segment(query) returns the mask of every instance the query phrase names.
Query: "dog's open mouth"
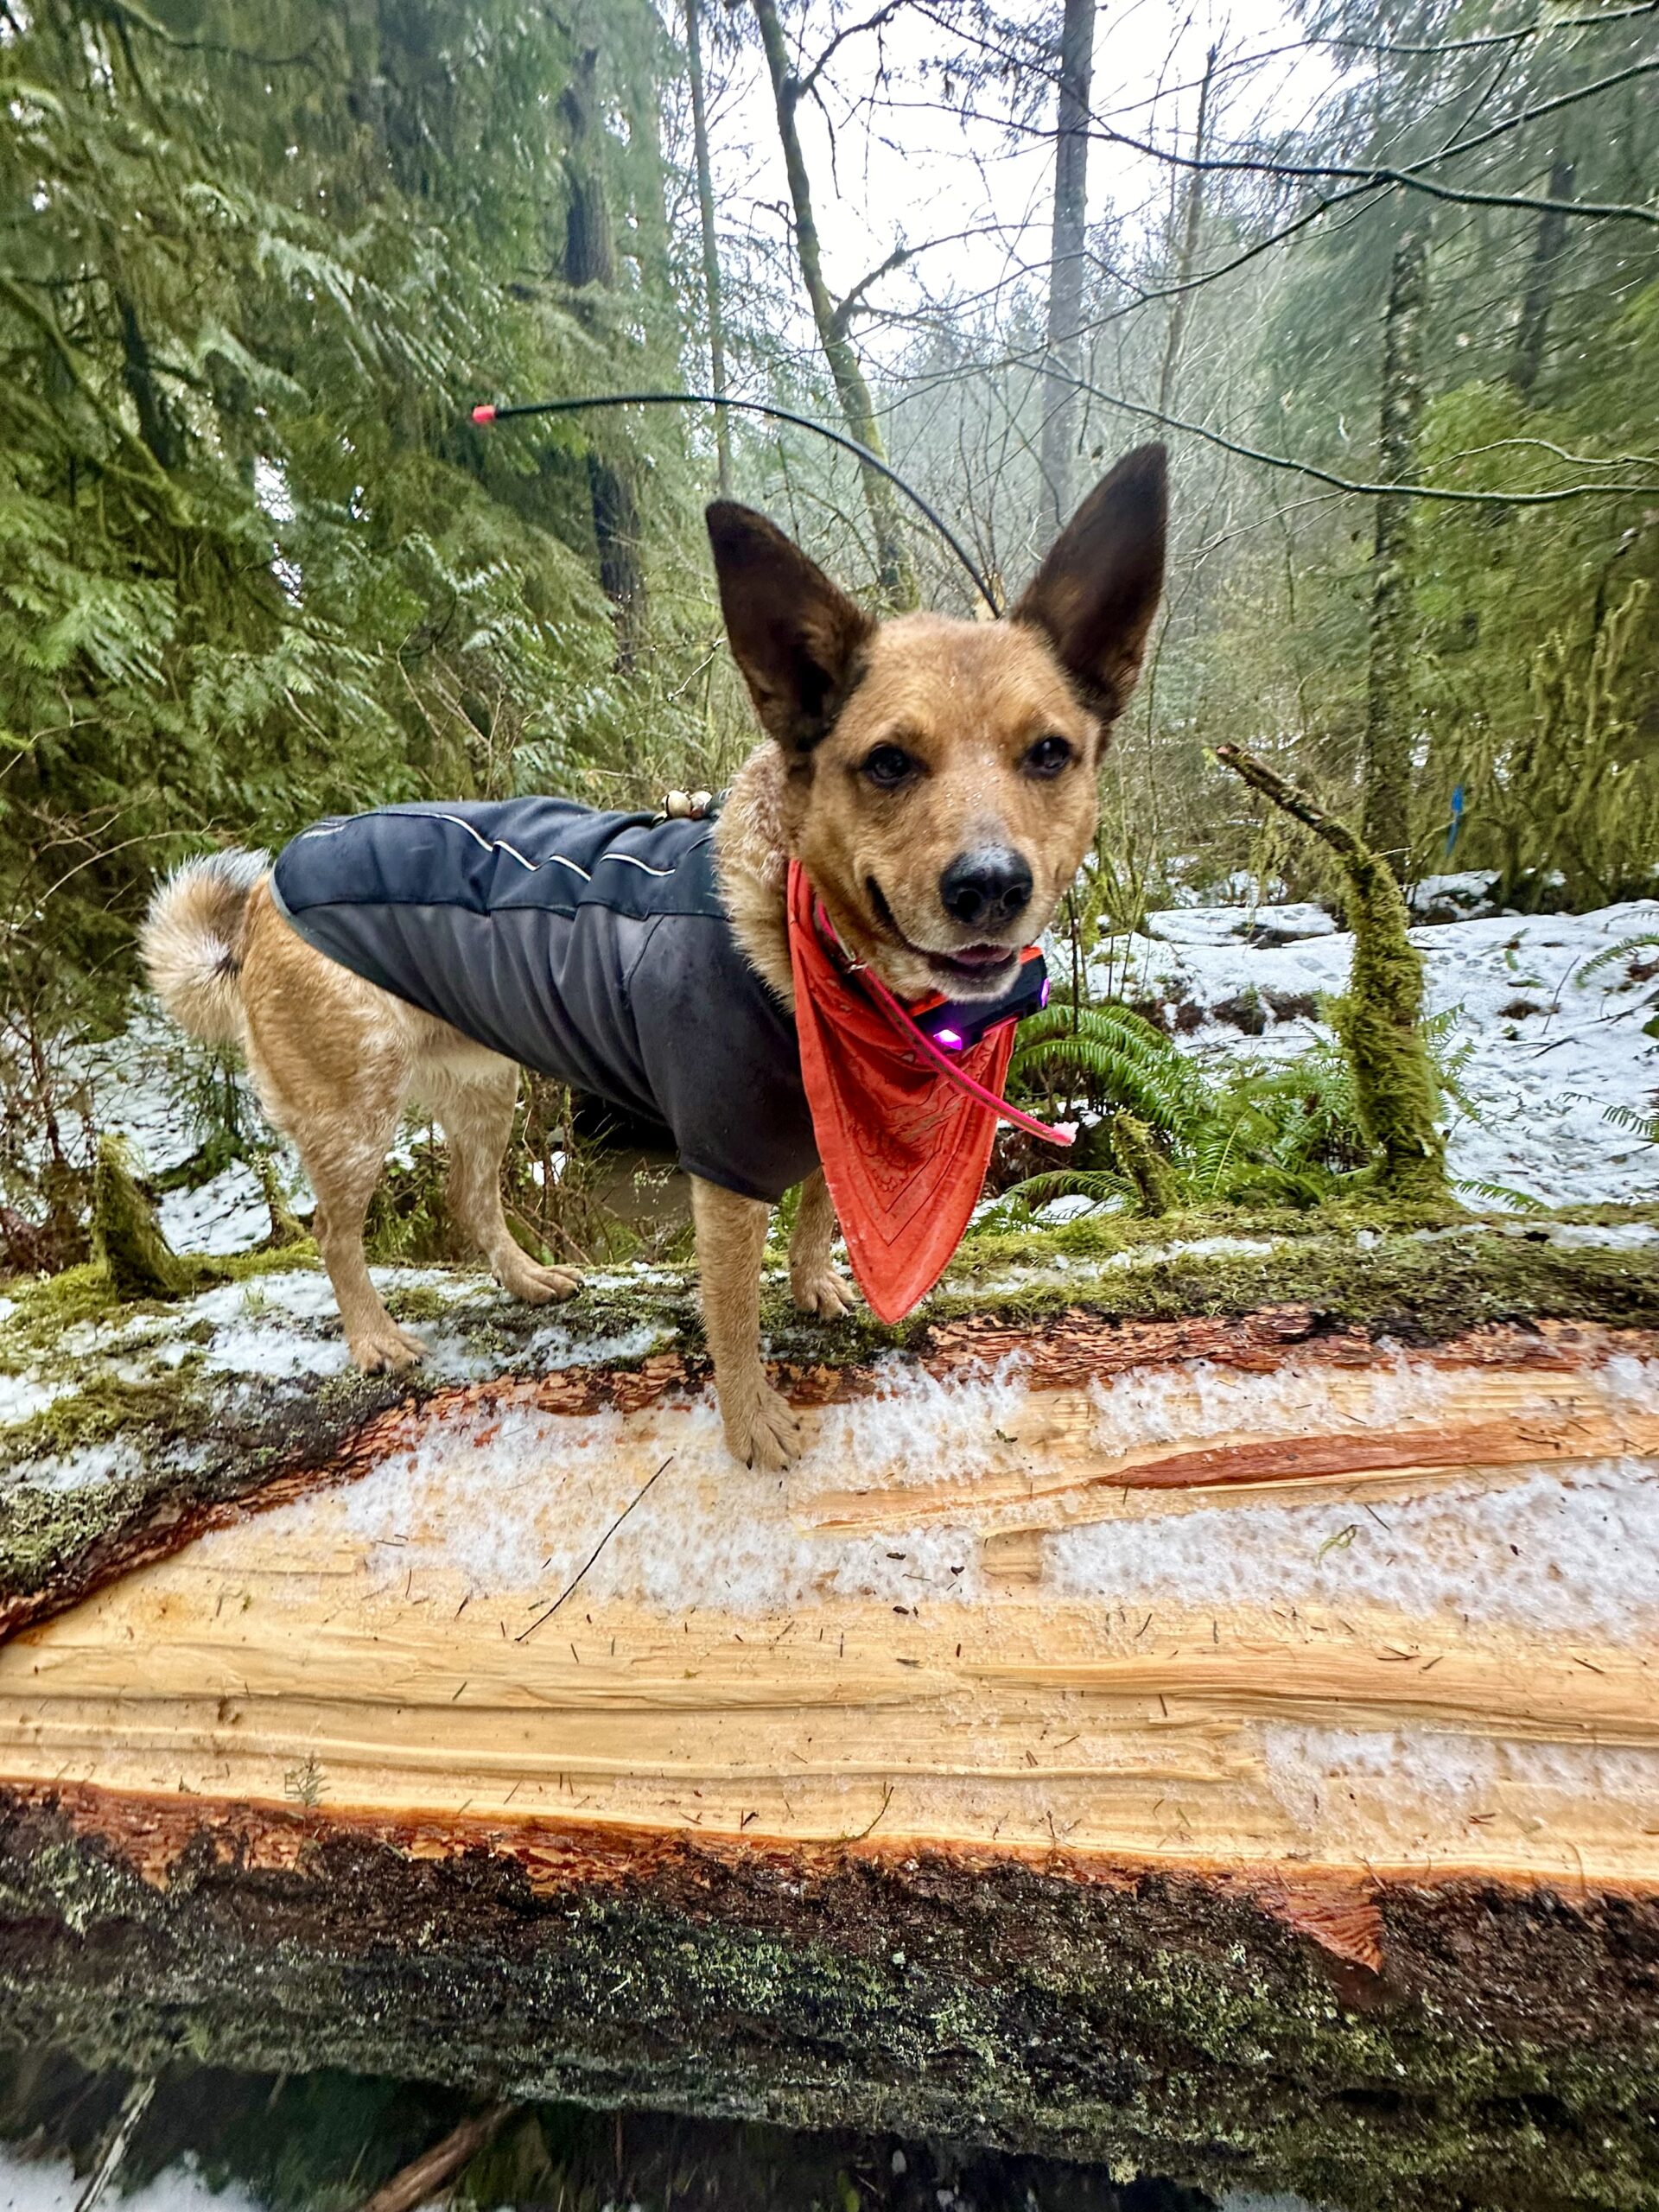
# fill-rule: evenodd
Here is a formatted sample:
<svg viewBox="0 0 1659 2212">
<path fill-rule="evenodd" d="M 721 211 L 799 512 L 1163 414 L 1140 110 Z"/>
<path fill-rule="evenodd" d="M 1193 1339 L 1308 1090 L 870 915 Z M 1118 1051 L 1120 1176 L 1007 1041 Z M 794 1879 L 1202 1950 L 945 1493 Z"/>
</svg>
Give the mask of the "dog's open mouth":
<svg viewBox="0 0 1659 2212">
<path fill-rule="evenodd" d="M 934 969 L 943 979 L 970 980 L 980 986 L 997 980 L 1014 969 L 1020 948 L 991 943 L 967 945 L 948 953 L 916 944 L 899 928 L 877 880 L 872 876 L 867 879 L 867 887 L 878 925 L 899 944 Z"/>
</svg>

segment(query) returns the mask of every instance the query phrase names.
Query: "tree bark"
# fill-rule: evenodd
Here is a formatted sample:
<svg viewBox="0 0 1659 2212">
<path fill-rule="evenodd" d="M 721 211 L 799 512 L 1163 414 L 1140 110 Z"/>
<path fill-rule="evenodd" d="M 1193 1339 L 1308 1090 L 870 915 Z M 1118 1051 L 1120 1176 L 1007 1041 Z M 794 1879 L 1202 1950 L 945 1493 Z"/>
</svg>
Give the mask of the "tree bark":
<svg viewBox="0 0 1659 2212">
<path fill-rule="evenodd" d="M 1342 1884 L 1317 1869 L 1262 1868 L 1247 1880 L 1177 1866 L 1095 1864 L 1066 1851 L 961 1855 L 926 1840 L 789 1855 L 736 1841 L 370 1821 L 67 1789 L 0 1796 L 0 2001 L 10 2034 L 160 2071 L 185 2047 L 202 2062 L 270 2072 L 337 2066 L 499 2094 L 937 2138 L 1191 2177 L 1222 2196 L 1243 2185 L 1370 2208 L 1429 2202 L 1591 2212 L 1653 2201 L 1650 2099 L 1659 1910 L 1651 1892 L 1573 1881 L 1538 1890 L 1456 1871 Z M 1412 2194 L 1408 2176 L 1433 2176 L 1433 2196 Z"/>
<path fill-rule="evenodd" d="M 567 133 L 566 167 L 568 197 L 563 275 L 572 289 L 590 295 L 583 306 L 588 320 L 596 328 L 606 320 L 600 296 L 612 294 L 617 283 L 617 262 L 596 83 L 598 48 L 588 48 L 579 56 L 559 106 Z M 641 554 L 641 531 L 635 477 L 629 461 L 590 442 L 588 456 L 590 504 L 601 586 L 614 607 L 618 666 L 626 673 L 637 664 L 647 611 L 647 586 Z"/>
<path fill-rule="evenodd" d="M 1414 504 L 1409 498 L 1384 493 L 1376 499 L 1367 715 L 1363 766 L 1363 837 L 1372 852 L 1382 856 L 1402 882 L 1409 872 L 1414 686 L 1412 678 L 1413 583 L 1410 562 Z M 1402 238 L 1393 257 L 1385 321 L 1378 472 L 1382 482 L 1407 482 L 1414 473 L 1423 401 L 1422 352 L 1427 266 L 1427 238 L 1414 232 Z"/>
<path fill-rule="evenodd" d="M 124 294 L 118 300 L 123 345 L 123 381 L 136 407 L 143 441 L 162 468 L 172 472 L 183 461 L 182 442 L 176 415 L 160 387 L 135 307 Z"/>
<path fill-rule="evenodd" d="M 1046 347 L 1050 372 L 1044 378 L 1041 453 L 1045 523 L 1057 531 L 1070 514 L 1078 397 L 1075 386 L 1080 371 L 1082 311 L 1085 269 L 1089 109 L 1096 14 L 1095 0 L 1065 0 L 1061 37 Z"/>
<path fill-rule="evenodd" d="M 753 0 L 768 66 L 791 200 L 798 262 L 819 339 L 849 435 L 883 459 L 886 451 L 868 385 L 849 335 L 851 314 L 861 287 L 837 302 L 830 291 L 823 272 L 820 242 L 797 118 L 801 87 L 791 65 L 775 0 Z M 915 575 L 890 484 L 875 470 L 861 465 L 864 497 L 875 542 L 880 585 L 886 601 L 896 609 L 914 606 L 917 594 Z"/>
<path fill-rule="evenodd" d="M 1532 397 L 1542 365 L 1557 264 L 1567 243 L 1568 218 L 1558 208 L 1548 208 L 1540 214 L 1528 282 L 1517 328 L 1511 376 L 1515 389 L 1525 399 Z M 1573 161 L 1562 158 L 1552 164 L 1547 194 L 1552 200 L 1567 200 L 1573 196 L 1575 171 Z"/>
<path fill-rule="evenodd" d="M 712 392 L 719 399 L 728 390 L 722 294 L 711 168 L 701 33 L 701 0 L 685 0 L 688 65 L 693 114 L 695 153 Z M 731 447 L 728 414 L 723 407 L 715 408 L 715 426 L 718 496 L 728 499 L 732 487 Z"/>
<path fill-rule="evenodd" d="M 1213 44 L 1208 52 L 1199 93 L 1194 137 L 1194 167 L 1188 172 L 1181 243 L 1173 278 L 1178 287 L 1189 287 L 1196 270 L 1204 207 L 1204 162 L 1208 142 L 1209 106 L 1220 47 Z M 1160 379 L 1158 406 L 1161 414 L 1172 411 L 1181 348 L 1193 295 L 1189 289 L 1180 289 L 1173 301 Z"/>
</svg>

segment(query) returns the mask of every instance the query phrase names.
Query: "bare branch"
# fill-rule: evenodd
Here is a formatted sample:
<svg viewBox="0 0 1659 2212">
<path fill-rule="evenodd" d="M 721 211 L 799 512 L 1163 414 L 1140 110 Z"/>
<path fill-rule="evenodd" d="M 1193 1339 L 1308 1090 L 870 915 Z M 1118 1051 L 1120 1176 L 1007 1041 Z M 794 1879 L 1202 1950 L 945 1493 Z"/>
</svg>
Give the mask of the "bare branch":
<svg viewBox="0 0 1659 2212">
<path fill-rule="evenodd" d="M 901 244 L 894 248 L 884 261 L 855 283 L 836 307 L 831 323 L 839 334 L 844 334 L 849 326 L 851 317 L 858 309 L 865 296 L 876 283 L 911 258 L 911 250 Z"/>
<path fill-rule="evenodd" d="M 1554 199 L 1545 195 L 1486 192 L 1443 184 L 1423 173 L 1433 162 L 1465 156 L 1520 127 L 1637 79 L 1659 73 L 1659 58 L 1640 61 L 1503 119 L 1469 140 L 1450 143 L 1424 161 L 1404 168 L 1290 162 L 1264 155 L 1195 156 L 1120 131 L 1096 119 L 1089 135 L 1171 167 L 1208 173 L 1271 175 L 1288 181 L 1341 181 L 1357 191 L 1377 188 L 1405 188 L 1455 204 L 1497 207 L 1533 213 L 1554 213 L 1586 219 L 1634 220 L 1659 228 L 1659 209 L 1631 204 Z M 1048 131 L 1003 118 L 998 126 L 1029 137 L 1047 138 Z M 954 110 L 973 120 L 991 120 L 971 111 Z"/>
<path fill-rule="evenodd" d="M 1472 152 L 1516 129 L 1659 70 L 1659 58 L 1637 61 L 1506 118 L 1470 139 L 1450 142 L 1422 162 L 1402 168 L 1289 162 L 1262 156 L 1194 156 L 1118 130 L 1096 111 L 1090 110 L 1090 134 L 1144 156 L 1182 168 L 1273 175 L 1287 180 L 1351 181 L 1358 188 L 1382 188 L 1415 189 L 1434 198 L 1462 204 L 1495 206 L 1535 213 L 1553 212 L 1592 219 L 1638 220 L 1659 227 L 1659 210 L 1627 204 L 1559 200 L 1532 195 L 1491 194 L 1454 188 L 1427 179 L 1421 173 L 1433 162 Z M 1030 69 L 1035 64 L 982 36 L 971 41 L 993 58 Z M 1050 134 L 1039 126 L 1007 117 L 995 119 L 1000 128 L 1027 137 L 1046 138 Z M 1644 0 L 1628 13 L 1642 16 L 1659 10 L 1659 0 Z M 951 109 L 964 120 L 994 120 L 964 106 Z M 947 25 L 924 4 L 919 12 L 943 29 Z"/>
<path fill-rule="evenodd" d="M 884 28 L 907 3 L 909 0 L 887 0 L 887 3 L 868 18 L 845 26 L 834 34 L 812 67 L 804 76 L 797 76 L 795 95 L 798 99 L 811 92 L 840 46 L 850 38 Z"/>
<path fill-rule="evenodd" d="M 1121 411 L 1184 432 L 1260 465 L 1300 474 L 1351 495 L 1408 497 L 1452 504 L 1526 507 L 1548 505 L 1588 496 L 1632 496 L 1650 498 L 1659 492 L 1659 483 L 1582 483 L 1530 493 L 1472 490 L 1402 482 L 1376 482 L 1346 479 L 1316 464 L 1259 449 L 1216 430 L 1077 379 L 1077 389 Z M 1033 366 L 1046 360 L 1039 353 L 1006 359 L 1000 366 Z"/>
<path fill-rule="evenodd" d="M 1519 44 L 1554 32 L 1600 29 L 1606 25 L 1651 16 L 1659 11 L 1659 0 L 1637 0 L 1638 3 L 1584 16 L 1548 18 L 1506 32 L 1493 33 L 1447 41 L 1421 43 L 1374 41 L 1333 35 L 1311 35 L 1306 43 L 1370 53 L 1388 58 L 1440 58 L 1454 54 Z"/>
</svg>

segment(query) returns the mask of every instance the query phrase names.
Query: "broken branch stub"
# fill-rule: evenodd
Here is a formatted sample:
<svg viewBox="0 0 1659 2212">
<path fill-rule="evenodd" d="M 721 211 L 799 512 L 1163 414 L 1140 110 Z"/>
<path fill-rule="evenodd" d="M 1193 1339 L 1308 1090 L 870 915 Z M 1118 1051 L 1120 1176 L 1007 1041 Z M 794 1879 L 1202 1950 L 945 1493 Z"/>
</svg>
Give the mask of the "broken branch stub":
<svg viewBox="0 0 1659 2212">
<path fill-rule="evenodd" d="M 153 1204 L 135 1177 L 126 1147 L 118 1137 L 106 1134 L 99 1141 L 93 1178 L 92 1235 L 94 1254 L 104 1263 L 113 1287 L 123 1300 L 176 1297 L 199 1287 L 196 1271 L 170 1248 Z"/>
</svg>

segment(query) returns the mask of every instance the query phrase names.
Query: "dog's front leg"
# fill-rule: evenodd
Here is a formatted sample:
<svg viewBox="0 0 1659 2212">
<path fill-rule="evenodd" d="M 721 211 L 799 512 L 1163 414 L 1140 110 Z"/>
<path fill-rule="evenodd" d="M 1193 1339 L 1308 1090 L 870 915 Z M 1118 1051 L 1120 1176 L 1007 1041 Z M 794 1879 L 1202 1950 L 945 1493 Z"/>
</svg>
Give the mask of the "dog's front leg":
<svg viewBox="0 0 1659 2212">
<path fill-rule="evenodd" d="M 804 1180 L 789 1248 L 789 1268 L 793 1300 L 798 1308 L 824 1319 L 836 1319 L 854 1312 L 852 1290 L 836 1273 L 831 1263 L 831 1250 L 836 1224 L 835 1208 L 822 1167 Z"/>
<path fill-rule="evenodd" d="M 733 1454 L 749 1466 L 776 1470 L 785 1465 L 799 1449 L 799 1427 L 785 1400 L 769 1385 L 760 1357 L 759 1334 L 759 1289 L 770 1210 L 766 1206 L 693 1176 L 691 1185 L 702 1306 L 726 1437 Z"/>
</svg>

